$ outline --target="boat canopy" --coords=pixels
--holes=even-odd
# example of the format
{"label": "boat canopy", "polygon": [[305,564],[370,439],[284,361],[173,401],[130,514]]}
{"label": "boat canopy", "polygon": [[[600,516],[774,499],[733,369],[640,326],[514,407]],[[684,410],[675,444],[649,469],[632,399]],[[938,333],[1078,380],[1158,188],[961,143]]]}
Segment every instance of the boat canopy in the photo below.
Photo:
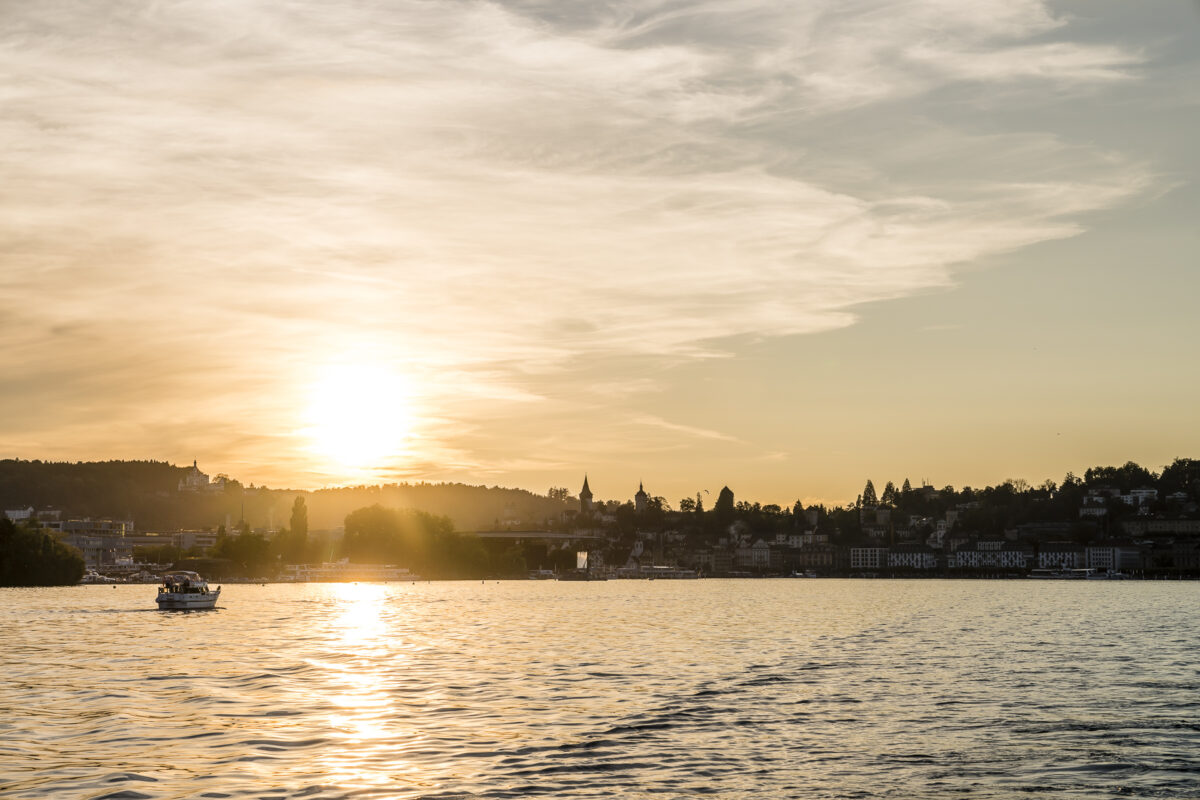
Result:
{"label": "boat canopy", "polygon": [[164,574],[164,583],[180,583],[184,582],[203,583],[204,579],[197,573],[192,571],[174,571]]}

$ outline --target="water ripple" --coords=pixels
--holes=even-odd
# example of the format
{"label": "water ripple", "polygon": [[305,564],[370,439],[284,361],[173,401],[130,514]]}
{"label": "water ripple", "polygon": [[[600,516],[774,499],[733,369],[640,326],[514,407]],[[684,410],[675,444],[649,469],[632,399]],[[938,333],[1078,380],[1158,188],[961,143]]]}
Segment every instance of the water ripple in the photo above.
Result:
{"label": "water ripple", "polygon": [[0,798],[366,798],[651,797],[998,798],[1024,794],[1058,797],[1200,797],[1196,613],[1200,598],[1196,584],[1077,585],[950,581],[662,581],[658,582],[247,586],[227,587],[217,613],[174,615],[154,611],[148,586],[3,591],[0,620]]}

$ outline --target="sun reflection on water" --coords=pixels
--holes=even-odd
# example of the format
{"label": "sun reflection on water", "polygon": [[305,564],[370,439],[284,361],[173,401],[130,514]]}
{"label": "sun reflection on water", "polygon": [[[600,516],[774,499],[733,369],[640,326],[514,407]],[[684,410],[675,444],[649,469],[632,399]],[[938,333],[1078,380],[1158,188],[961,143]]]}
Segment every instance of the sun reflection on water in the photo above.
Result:
{"label": "sun reflection on water", "polygon": [[[388,587],[372,584],[342,584],[328,587],[331,600],[339,609],[329,622],[329,655],[318,664],[326,674],[329,730],[337,745],[322,749],[314,764],[329,781],[366,787],[393,786],[398,776],[417,770],[416,765],[407,764],[402,752],[422,739],[420,732],[405,725],[392,695],[389,676],[406,656],[393,639],[390,619],[396,610]],[[386,759],[389,768],[382,773],[377,765]]]}
{"label": "sun reflection on water", "polygon": [[332,625],[340,634],[340,643],[347,648],[357,647],[375,649],[386,646],[385,634],[387,629],[385,618],[387,594],[386,586],[374,584],[335,584],[330,587],[333,598],[341,610],[334,619]]}

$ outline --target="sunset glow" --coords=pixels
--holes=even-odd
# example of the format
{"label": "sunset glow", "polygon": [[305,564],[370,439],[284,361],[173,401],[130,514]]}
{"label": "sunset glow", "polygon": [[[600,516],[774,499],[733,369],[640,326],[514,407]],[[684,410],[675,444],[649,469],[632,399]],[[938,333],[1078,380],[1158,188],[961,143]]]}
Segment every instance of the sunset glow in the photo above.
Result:
{"label": "sunset glow", "polygon": [[631,492],[638,476],[672,500],[737,480],[740,498],[848,501],[868,474],[980,485],[1019,475],[1035,482],[1092,464],[1133,460],[1159,467],[1200,446],[1191,400],[1200,390],[1190,346],[1200,332],[1188,299],[1200,293],[1194,211],[1200,204],[1194,87],[1200,82],[1200,15],[1194,5],[1009,0],[713,5],[478,3],[134,3],[116,19],[103,7],[46,1],[7,8],[0,57],[5,112],[0,131],[1,440],[6,457],[76,460],[115,458],[199,462],[244,481],[301,488],[368,480],[462,481],[545,490],[590,475],[609,491]]}
{"label": "sunset glow", "polygon": [[375,366],[336,366],[323,369],[311,390],[311,399],[306,414],[309,426],[301,432],[308,440],[316,459],[330,459],[336,467],[362,471],[400,457],[412,430],[413,421],[409,407],[411,391],[406,381],[395,374]]}

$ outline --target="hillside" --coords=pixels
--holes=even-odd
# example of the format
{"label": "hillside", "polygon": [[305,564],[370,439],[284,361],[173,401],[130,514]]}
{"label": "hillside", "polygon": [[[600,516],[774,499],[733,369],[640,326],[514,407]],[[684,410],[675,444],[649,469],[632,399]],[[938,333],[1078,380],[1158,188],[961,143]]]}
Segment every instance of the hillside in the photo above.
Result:
{"label": "hillside", "polygon": [[411,508],[450,517],[459,531],[487,528],[506,518],[519,520],[522,525],[536,525],[575,505],[523,490],[458,484],[416,483],[322,489],[311,491],[247,488],[230,479],[224,491],[180,492],[177,485],[191,469],[157,461],[53,462],[0,459],[0,503],[4,509],[55,507],[72,517],[133,518],[139,531],[208,528],[245,519],[252,527],[285,526],[295,497],[305,496],[311,530],[339,528],[348,512],[375,503],[397,508]]}

